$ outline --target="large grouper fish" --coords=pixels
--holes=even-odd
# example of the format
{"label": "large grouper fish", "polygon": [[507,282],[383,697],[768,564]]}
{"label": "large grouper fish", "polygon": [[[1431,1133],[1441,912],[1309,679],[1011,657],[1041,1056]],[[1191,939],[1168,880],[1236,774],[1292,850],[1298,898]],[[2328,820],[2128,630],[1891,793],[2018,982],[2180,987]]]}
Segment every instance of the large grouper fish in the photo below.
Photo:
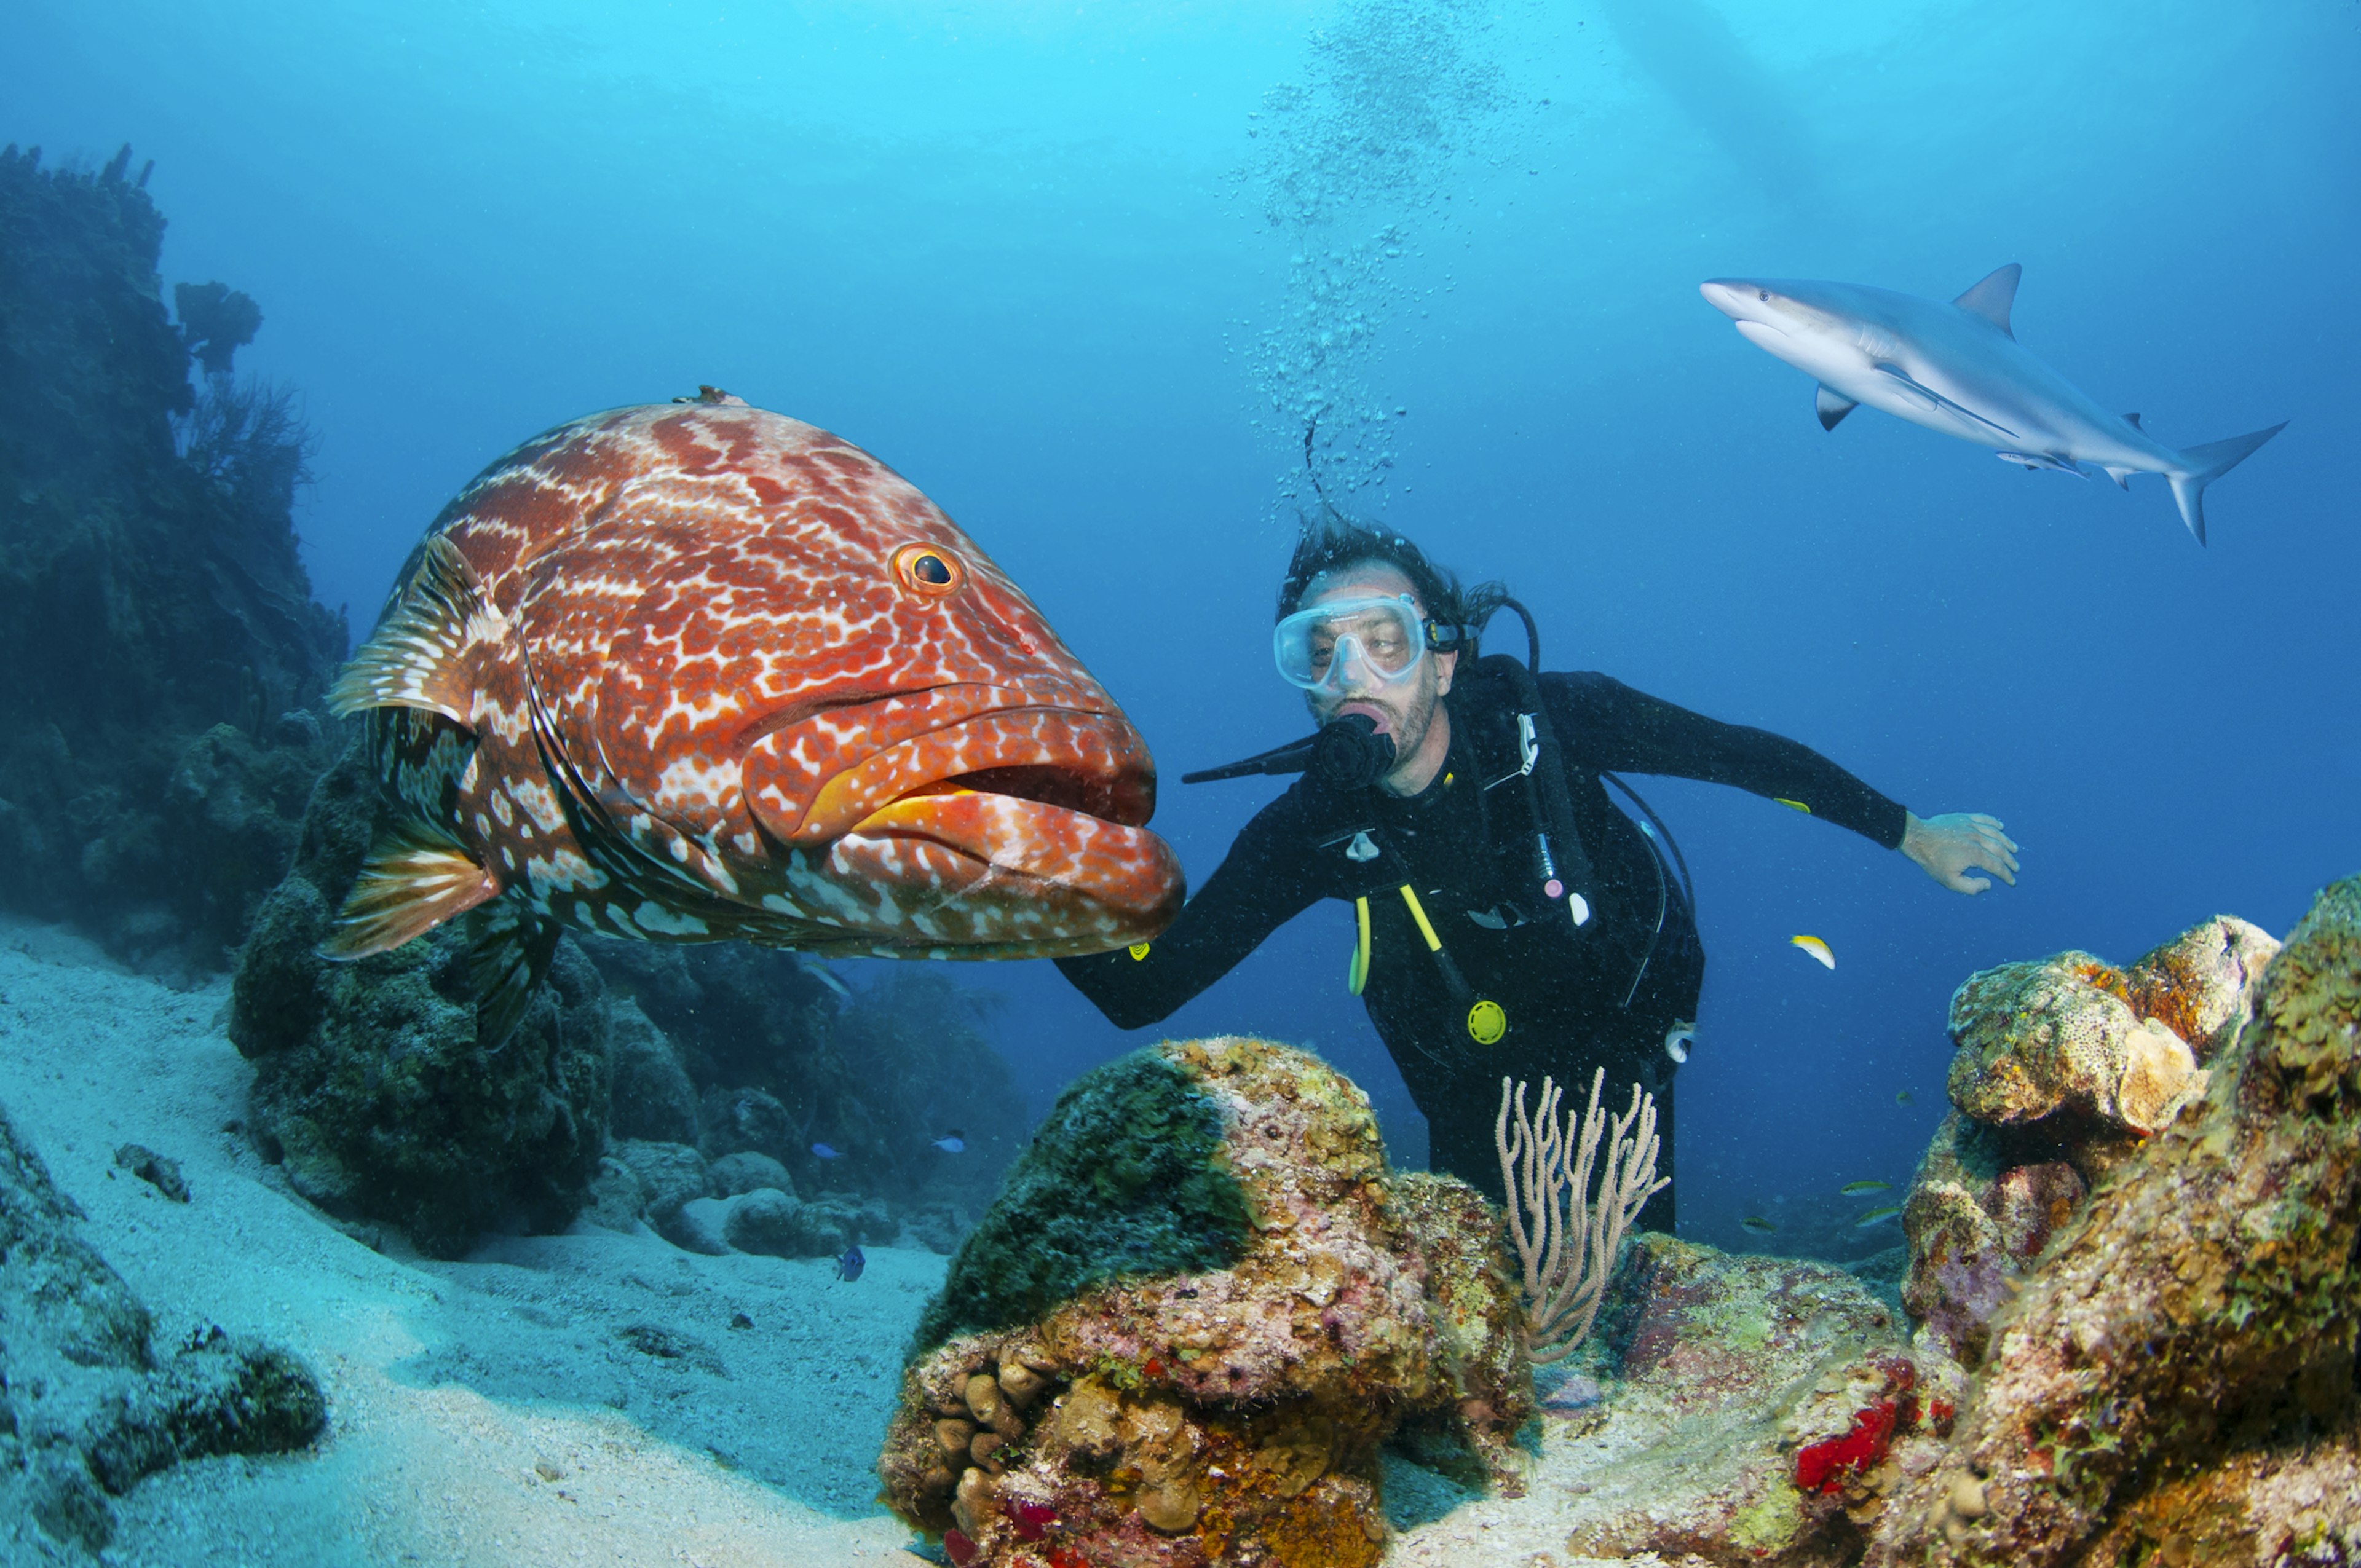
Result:
{"label": "large grouper fish", "polygon": [[1180,910],[1184,881],[1171,849],[1148,830],[1156,778],[1144,740],[1021,591],[921,492],[871,455],[827,433],[707,388],[697,400],[607,411],[551,430],[492,464],[445,509],[406,565],[388,612],[328,695],[338,714],[368,713],[368,751],[391,806],[324,951],[346,959],[391,949],[464,913],[486,1043],[504,1036],[525,1007],[564,928],[673,942],[737,938],[836,956],[1003,959],[1091,953],[1148,940]]}

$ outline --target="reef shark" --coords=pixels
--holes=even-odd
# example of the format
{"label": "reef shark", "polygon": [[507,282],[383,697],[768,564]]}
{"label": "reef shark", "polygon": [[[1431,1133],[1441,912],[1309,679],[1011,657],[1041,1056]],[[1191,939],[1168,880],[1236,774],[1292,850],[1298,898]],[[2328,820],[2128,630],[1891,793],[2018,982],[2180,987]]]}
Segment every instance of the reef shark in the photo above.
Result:
{"label": "reef shark", "polygon": [[2022,268],[2011,262],[1947,303],[1869,286],[1811,280],[1717,279],[1700,284],[1700,291],[1749,341],[1818,379],[1817,409],[1822,428],[1831,430],[1858,404],[1866,403],[1937,432],[1992,447],[2004,462],[2088,477],[2085,463],[2103,470],[2126,490],[2133,473],[2152,472],[2167,477],[2183,520],[2202,546],[2205,540],[2203,489],[2284,428],[2284,424],[2181,450],[2164,445],[2147,433],[2136,412],[2115,417],[2015,342],[2009,318]]}

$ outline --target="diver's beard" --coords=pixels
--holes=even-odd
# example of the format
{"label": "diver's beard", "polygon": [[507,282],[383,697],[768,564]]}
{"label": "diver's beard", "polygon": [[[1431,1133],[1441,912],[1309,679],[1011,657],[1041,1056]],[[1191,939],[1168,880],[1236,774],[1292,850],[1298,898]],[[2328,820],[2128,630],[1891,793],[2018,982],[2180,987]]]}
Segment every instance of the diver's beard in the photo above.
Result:
{"label": "diver's beard", "polygon": [[1334,721],[1352,708],[1374,709],[1385,717],[1381,731],[1393,740],[1397,762],[1389,774],[1409,765],[1425,743],[1441,699],[1428,678],[1422,678],[1416,688],[1396,699],[1363,692],[1346,693],[1332,702],[1311,704],[1312,716],[1322,726]]}

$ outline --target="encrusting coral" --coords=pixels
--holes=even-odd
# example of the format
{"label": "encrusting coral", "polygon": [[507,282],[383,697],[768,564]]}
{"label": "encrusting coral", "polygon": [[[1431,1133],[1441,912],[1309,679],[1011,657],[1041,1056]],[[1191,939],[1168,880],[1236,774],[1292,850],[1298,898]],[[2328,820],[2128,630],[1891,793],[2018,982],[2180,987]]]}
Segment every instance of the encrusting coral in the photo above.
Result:
{"label": "encrusting coral", "polygon": [[1502,1488],[1517,1488],[1523,1465],[1510,1437],[1532,1412],[1517,1294],[1489,1204],[1453,1178],[1390,1173],[1365,1096],[1313,1056],[1258,1039],[1170,1042],[1101,1068],[1071,1085],[959,1256],[922,1329],[879,1463],[885,1501],[906,1520],[942,1538],[954,1563],[1049,1568],[1269,1563],[1274,1568],[1363,1568],[1378,1561],[1387,1531],[1378,1496],[1378,1446],[1405,1420],[1434,1424],[1459,1439]]}
{"label": "encrusting coral", "polygon": [[[2164,1015],[2204,1037],[2212,1075],[2203,1097],[2118,1162],[1991,1323],[1981,1378],[1940,1460],[1905,1481],[1871,1545],[1870,1563],[2263,1562],[2283,1541],[2290,1561],[2345,1562],[2338,1539],[2361,1540],[2361,1519],[2322,1487],[2356,1472],[2352,1434],[2361,1202],[2361,877],[2330,886],[2262,973],[2245,1027],[2238,1028],[2249,930],[2219,921],[2162,951],[2201,994]],[[2271,1507],[2312,1511],[2301,1541],[2289,1517],[2256,1517]]]}

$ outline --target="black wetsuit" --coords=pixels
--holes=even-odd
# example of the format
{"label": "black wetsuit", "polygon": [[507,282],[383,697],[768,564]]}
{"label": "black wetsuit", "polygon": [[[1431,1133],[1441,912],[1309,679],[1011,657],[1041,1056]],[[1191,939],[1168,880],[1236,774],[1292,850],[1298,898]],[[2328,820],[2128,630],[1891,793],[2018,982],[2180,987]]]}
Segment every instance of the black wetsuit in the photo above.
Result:
{"label": "black wetsuit", "polygon": [[[1557,1080],[1578,1110],[1598,1066],[1608,1069],[1605,1098],[1622,1109],[1636,1080],[1654,1093],[1664,1151],[1659,1174],[1670,1174],[1673,1066],[1664,1043],[1668,1028],[1696,1018],[1705,958],[1677,883],[1633,818],[1610,802],[1600,772],[1670,774],[1730,784],[1806,806],[1813,815],[1898,848],[1905,810],[1809,748],[1770,732],[1711,720],[1592,673],[1543,674],[1537,684],[1564,756],[1571,817],[1589,862],[1590,921],[1576,930],[1567,905],[1543,894],[1515,727],[1518,690],[1490,659],[1464,674],[1447,698],[1453,739],[1444,769],[1422,795],[1403,799],[1373,788],[1342,791],[1308,773],[1248,822],[1221,865],[1142,958],[1123,952],[1058,960],[1062,971],[1120,1028],[1152,1025],[1223,976],[1281,925],[1319,899],[1367,897],[1372,938],[1363,1000],[1430,1126],[1430,1164],[1500,1196],[1494,1129],[1502,1077]],[[1488,998],[1506,1012],[1506,1033],[1488,1046],[1470,1037],[1470,1003]],[[1437,961],[1399,888],[1409,883],[1452,964]],[[1670,1188],[1649,1207],[1642,1223],[1672,1228]]]}

